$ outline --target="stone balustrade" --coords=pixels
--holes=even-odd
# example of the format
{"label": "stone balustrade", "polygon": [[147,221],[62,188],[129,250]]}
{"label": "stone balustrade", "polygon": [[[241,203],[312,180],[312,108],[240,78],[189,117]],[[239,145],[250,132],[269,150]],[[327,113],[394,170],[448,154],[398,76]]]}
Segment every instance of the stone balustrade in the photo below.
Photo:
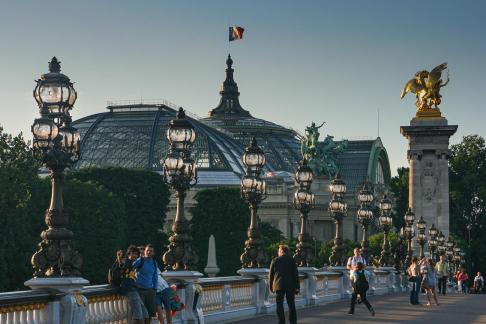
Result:
{"label": "stone balustrade", "polygon": [[[196,297],[187,295],[187,287],[183,281],[177,282],[177,291],[181,299],[186,305],[186,309],[177,313],[173,323],[221,323],[248,318],[261,314],[275,312],[275,295],[269,291],[268,281],[266,277],[231,276],[227,277],[201,278],[198,283],[202,289],[197,289]],[[0,293],[0,324],[15,324],[20,323],[39,324],[48,323],[56,324],[61,322],[62,308],[59,301],[65,294],[52,292],[36,291],[24,291],[18,292]],[[347,270],[334,268],[324,271],[311,268],[299,268],[301,289],[296,298],[296,307],[303,307],[322,304],[332,301],[348,298],[350,289]],[[83,287],[82,293],[88,300],[86,316],[86,323],[129,323],[130,311],[126,298],[120,295],[115,288],[108,285]],[[409,283],[403,277],[390,268],[374,269],[371,283],[370,294],[381,294],[399,292],[403,291]]]}

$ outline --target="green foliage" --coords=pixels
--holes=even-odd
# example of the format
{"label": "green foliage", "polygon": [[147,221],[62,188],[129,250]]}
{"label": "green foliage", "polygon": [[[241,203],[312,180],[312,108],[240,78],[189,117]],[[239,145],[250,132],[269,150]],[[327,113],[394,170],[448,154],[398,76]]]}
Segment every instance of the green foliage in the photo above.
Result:
{"label": "green foliage", "polygon": [[[249,210],[247,205],[240,197],[240,193],[239,189],[227,188],[218,188],[203,190],[198,192],[195,197],[196,204],[191,211],[192,216],[191,225],[191,229],[194,242],[194,248],[200,259],[198,269],[202,272],[207,262],[207,256],[208,242],[210,234],[215,235],[217,261],[220,271],[220,276],[229,275],[235,275],[236,270],[241,269],[240,257],[244,248],[244,243],[247,238],[247,229],[249,225]],[[281,232],[269,224],[262,222],[260,224],[261,233],[266,244],[270,245],[273,242],[278,242],[283,238]]]}
{"label": "green foliage", "polygon": [[[383,247],[384,233],[383,232],[379,232],[377,233],[369,236],[368,241],[369,247],[368,245],[367,255],[370,261],[373,258],[380,258],[382,249]],[[398,244],[399,238],[397,234],[398,233],[390,232],[388,236],[389,241],[392,247]]]}
{"label": "green foliage", "polygon": [[[116,248],[126,248],[129,243],[137,244],[150,242],[158,246],[165,245],[163,233],[159,230],[162,226],[169,198],[169,191],[159,175],[153,172],[122,169],[91,169],[68,172],[63,183],[64,205],[71,221],[67,227],[74,232],[73,246],[83,255],[82,275],[93,284],[105,283],[107,270],[113,261]],[[32,152],[21,136],[13,137],[7,134],[0,127],[0,257],[4,262],[0,262],[0,291],[25,289],[23,282],[31,278],[33,272],[30,259],[40,241],[40,233],[47,227],[44,222],[44,214],[49,204],[50,192],[49,178],[38,178],[39,163],[32,157]]]}
{"label": "green foliage", "polygon": [[118,197],[124,202],[127,226],[126,230],[123,234],[129,244],[142,245],[150,243],[154,245],[157,256],[162,254],[162,246],[165,247],[167,238],[165,234],[162,230],[162,226],[165,220],[167,206],[169,202],[170,193],[161,176],[155,172],[142,170],[108,167],[110,168],[86,168],[68,174],[68,179],[76,179],[83,182],[94,182],[104,187]]}
{"label": "green foliage", "polygon": [[26,207],[32,196],[32,186],[36,182],[38,163],[33,159],[31,151],[23,139],[21,134],[15,137],[4,133],[0,126],[0,258],[3,262],[0,262],[0,291],[16,290],[22,287],[24,280],[30,276],[30,260],[31,252],[35,245],[34,240],[38,233],[34,234],[29,224],[31,218]]}
{"label": "green foliage", "polygon": [[400,229],[404,224],[404,216],[407,210],[409,205],[408,200],[409,194],[408,190],[409,186],[409,168],[402,167],[397,169],[398,175],[392,178],[390,184],[390,189],[393,194],[394,202],[393,210],[392,214],[393,222],[395,228]]}
{"label": "green foliage", "polygon": [[486,228],[486,146],[485,141],[481,136],[475,135],[470,135],[464,137],[461,143],[451,146],[450,171],[450,224],[451,232],[456,236],[464,240],[466,248],[466,264],[468,272],[482,271],[486,271],[486,243],[483,238],[484,232]]}

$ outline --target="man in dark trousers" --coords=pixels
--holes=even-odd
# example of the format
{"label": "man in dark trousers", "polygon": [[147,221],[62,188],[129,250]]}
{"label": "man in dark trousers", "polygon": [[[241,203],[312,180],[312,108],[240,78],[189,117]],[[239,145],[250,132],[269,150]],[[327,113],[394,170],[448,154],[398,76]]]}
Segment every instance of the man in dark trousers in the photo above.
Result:
{"label": "man in dark trousers", "polygon": [[279,324],[285,324],[285,318],[283,305],[284,295],[286,298],[289,310],[289,319],[291,324],[297,324],[297,319],[295,305],[295,294],[299,294],[300,285],[297,266],[294,260],[289,254],[289,248],[285,245],[279,245],[278,257],[272,260],[270,267],[269,281],[270,287],[270,291],[276,293],[277,313],[279,321]]}

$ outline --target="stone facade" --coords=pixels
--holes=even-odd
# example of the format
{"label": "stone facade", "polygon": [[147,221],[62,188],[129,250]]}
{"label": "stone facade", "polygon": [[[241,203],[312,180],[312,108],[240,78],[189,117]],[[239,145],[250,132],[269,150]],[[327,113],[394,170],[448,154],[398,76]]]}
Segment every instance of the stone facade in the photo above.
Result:
{"label": "stone facade", "polygon": [[400,128],[402,135],[406,137],[409,145],[407,155],[410,169],[409,180],[409,205],[415,213],[416,220],[423,216],[428,228],[433,224],[448,237],[449,231],[449,188],[448,159],[450,155],[449,144],[449,139],[457,130],[458,125],[448,125],[447,119],[441,117],[439,118],[413,118],[410,123],[410,126],[403,126]]}

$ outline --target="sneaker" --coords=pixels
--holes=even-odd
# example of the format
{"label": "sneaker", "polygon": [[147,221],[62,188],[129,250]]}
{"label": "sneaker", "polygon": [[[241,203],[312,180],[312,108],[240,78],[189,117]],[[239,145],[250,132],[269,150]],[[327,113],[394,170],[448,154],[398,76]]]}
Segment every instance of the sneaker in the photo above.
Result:
{"label": "sneaker", "polygon": [[374,316],[375,316],[375,311],[373,310],[371,310],[371,315]]}
{"label": "sneaker", "polygon": [[351,311],[348,311],[349,316],[350,315],[353,315],[355,313]]}

